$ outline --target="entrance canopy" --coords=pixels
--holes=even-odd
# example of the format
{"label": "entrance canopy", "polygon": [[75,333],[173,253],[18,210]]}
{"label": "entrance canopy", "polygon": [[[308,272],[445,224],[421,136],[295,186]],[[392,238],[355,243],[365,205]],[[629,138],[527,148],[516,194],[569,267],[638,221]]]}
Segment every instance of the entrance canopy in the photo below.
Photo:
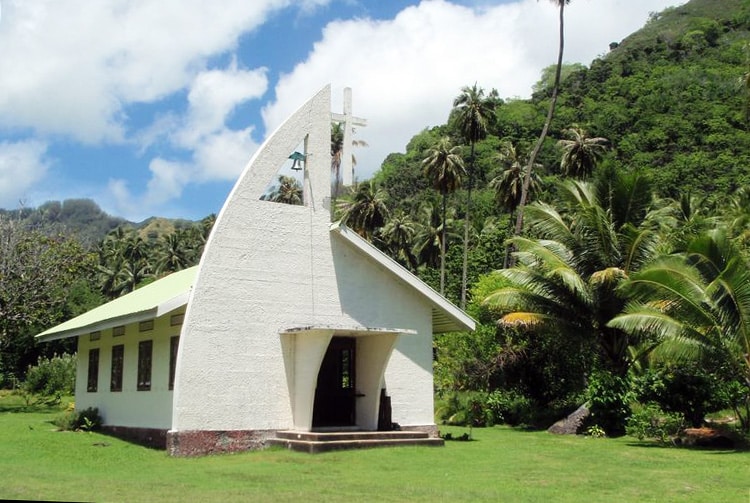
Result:
{"label": "entrance canopy", "polygon": [[356,379],[356,408],[354,425],[363,430],[377,430],[380,394],[384,373],[394,347],[401,335],[414,335],[417,331],[406,329],[372,328],[357,326],[347,326],[311,325],[284,330],[280,335],[282,344],[287,382],[295,430],[304,431],[311,431],[313,426],[313,414],[319,373],[326,353],[333,338],[350,338],[356,342],[351,356],[356,359],[352,363]]}

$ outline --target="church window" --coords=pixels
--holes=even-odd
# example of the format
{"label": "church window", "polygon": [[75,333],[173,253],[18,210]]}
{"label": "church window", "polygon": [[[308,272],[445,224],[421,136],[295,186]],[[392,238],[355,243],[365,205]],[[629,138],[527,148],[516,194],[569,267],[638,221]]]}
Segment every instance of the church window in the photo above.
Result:
{"label": "church window", "polygon": [[89,349],[88,367],[87,386],[87,392],[97,392],[98,388],[98,380],[99,358],[99,348]]}
{"label": "church window", "polygon": [[111,376],[110,387],[110,391],[115,392],[122,391],[123,362],[124,358],[124,345],[114,345],[112,349]]}
{"label": "church window", "polygon": [[169,390],[174,390],[174,385],[175,375],[177,355],[179,343],[179,336],[173,336],[170,340],[170,350],[169,373]]}
{"label": "church window", "polygon": [[153,342],[150,340],[139,342],[138,361],[138,372],[137,391],[149,391],[151,388],[152,360],[152,354]]}

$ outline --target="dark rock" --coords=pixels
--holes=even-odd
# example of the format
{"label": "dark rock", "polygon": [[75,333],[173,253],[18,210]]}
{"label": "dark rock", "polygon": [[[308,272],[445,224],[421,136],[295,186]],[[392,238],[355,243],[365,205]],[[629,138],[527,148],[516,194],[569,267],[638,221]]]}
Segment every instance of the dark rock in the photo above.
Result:
{"label": "dark rock", "polygon": [[735,440],[730,433],[711,428],[687,428],[679,436],[678,445],[701,447],[717,449],[735,449]]}
{"label": "dark rock", "polygon": [[547,431],[554,434],[564,434],[573,435],[577,433],[583,422],[590,414],[589,410],[584,404],[582,406],[565,418],[558,421],[550,427]]}

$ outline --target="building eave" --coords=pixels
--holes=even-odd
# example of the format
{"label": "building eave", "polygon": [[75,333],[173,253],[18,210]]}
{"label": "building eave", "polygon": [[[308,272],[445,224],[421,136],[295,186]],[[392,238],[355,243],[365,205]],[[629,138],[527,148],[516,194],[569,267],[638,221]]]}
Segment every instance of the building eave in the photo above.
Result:
{"label": "building eave", "polygon": [[432,305],[432,317],[433,333],[442,333],[456,331],[474,331],[477,323],[466,313],[405,268],[389,257],[339,221],[331,225],[331,232],[342,238],[349,244],[415,290]]}
{"label": "building eave", "polygon": [[74,337],[123,325],[131,324],[156,318],[173,311],[187,304],[191,288],[197,271],[197,266],[172,274],[89,311],[49,329],[37,335],[36,339],[41,342]]}

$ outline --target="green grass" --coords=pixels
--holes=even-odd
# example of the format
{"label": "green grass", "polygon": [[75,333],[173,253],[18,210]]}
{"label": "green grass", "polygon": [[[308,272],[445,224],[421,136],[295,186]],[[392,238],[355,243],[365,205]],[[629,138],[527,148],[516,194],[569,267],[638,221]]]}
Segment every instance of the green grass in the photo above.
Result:
{"label": "green grass", "polygon": [[[50,422],[60,411],[45,409],[21,413],[10,397],[0,395],[0,498],[21,499],[115,501],[445,501],[544,501],[548,502],[585,501],[693,501],[750,502],[750,452],[742,452],[662,448],[630,439],[601,439],[553,436],[544,432],[527,432],[504,428],[475,429],[473,442],[448,442],[444,448],[409,447],[340,452],[312,455],[277,450],[195,458],[170,458],[162,451],[147,449],[96,433],[56,432]],[[448,428],[457,435],[466,430]]]}

